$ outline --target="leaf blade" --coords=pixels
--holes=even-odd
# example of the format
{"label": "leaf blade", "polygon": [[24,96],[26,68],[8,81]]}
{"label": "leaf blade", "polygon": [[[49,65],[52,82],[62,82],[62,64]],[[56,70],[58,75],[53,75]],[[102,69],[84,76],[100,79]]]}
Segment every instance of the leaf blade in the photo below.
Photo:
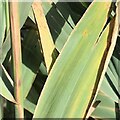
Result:
{"label": "leaf blade", "polygon": [[[43,90],[38,102],[33,118],[42,117],[79,117],[83,118],[85,114],[89,100],[91,95],[90,94],[86,96],[88,99],[87,98],[85,102],[85,96],[84,98],[80,100],[83,102],[79,102],[80,96],[84,96],[82,92],[86,89],[89,91],[93,88],[95,80],[96,72],[98,70],[100,62],[102,58],[104,51],[106,47],[106,41],[105,41],[104,40],[102,41],[104,45],[101,45],[97,48],[95,45],[96,42],[100,32],[101,32],[105,23],[106,22],[109,9],[111,3],[101,3],[93,2],[89,8],[86,13],[76,27],[69,38],[64,47],[48,77],[48,79]],[[87,85],[91,85],[89,89],[88,90],[84,84],[83,84],[86,77],[86,74],[82,71],[84,71],[83,68],[89,65],[93,64],[97,57],[100,59],[97,59],[98,65],[97,62],[92,72],[93,76],[90,76],[89,72],[92,71],[86,69],[89,76],[92,80],[94,77],[94,81],[90,81],[86,79]],[[109,29],[107,28],[106,32],[104,34],[102,40],[103,38],[106,40],[108,34]],[[93,17],[98,12],[101,7],[103,8],[99,16]],[[98,49],[97,53],[100,49],[103,52],[98,55],[94,50],[94,48]],[[89,32],[89,28],[90,30],[92,26],[93,29],[97,27],[98,29]],[[78,107],[81,103],[84,107],[85,108],[78,108]],[[86,24],[88,20],[88,17],[91,21],[86,26]],[[93,58],[89,63],[89,59],[91,55]],[[97,21],[101,21],[100,20],[102,21],[98,25]],[[72,104],[73,108],[71,110],[70,107]],[[91,41],[89,41],[89,37],[91,37]],[[88,54],[83,54],[89,52],[89,56]],[[82,78],[80,80],[80,76],[81,74]],[[82,51],[82,49],[85,53],[79,51]],[[93,57],[95,53],[96,57]],[[78,92],[79,90],[79,95],[77,94]],[[72,65],[72,69],[71,71],[71,67]],[[84,92],[87,93],[89,92]],[[76,96],[78,95],[79,97]]]}

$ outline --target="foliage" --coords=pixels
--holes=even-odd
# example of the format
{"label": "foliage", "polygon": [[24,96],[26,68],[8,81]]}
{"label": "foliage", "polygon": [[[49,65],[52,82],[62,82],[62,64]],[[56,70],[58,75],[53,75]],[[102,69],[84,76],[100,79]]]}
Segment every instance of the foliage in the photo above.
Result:
{"label": "foliage", "polygon": [[118,100],[120,99],[119,89],[120,71],[120,39],[118,36],[118,26],[119,13],[117,4],[112,2],[98,2],[94,1],[91,3],[87,3],[82,1],[70,3],[70,2],[37,2],[20,2],[14,3],[6,1],[7,2],[0,2],[0,54],[0,81],[1,85],[0,92],[0,118],[32,118],[81,118],[98,119],[110,118],[119,119],[120,115],[119,104]]}

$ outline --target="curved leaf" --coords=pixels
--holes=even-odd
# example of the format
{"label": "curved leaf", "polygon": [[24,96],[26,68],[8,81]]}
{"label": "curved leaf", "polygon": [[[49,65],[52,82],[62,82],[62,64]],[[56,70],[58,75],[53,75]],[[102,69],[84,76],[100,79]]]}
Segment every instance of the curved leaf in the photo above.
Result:
{"label": "curved leaf", "polygon": [[[84,117],[89,101],[91,97],[93,88],[96,81],[97,75],[102,57],[107,46],[107,41],[109,30],[109,25],[107,28],[100,39],[98,40],[100,32],[101,32],[107,20],[108,14],[109,9],[111,4],[110,2],[106,3],[101,3],[93,2],[90,6],[87,11],[82,18],[73,31],[66,44],[53,67],[49,75],[46,83],[44,87],[41,95],[38,102],[33,118],[46,117],[62,117],[60,118],[67,117]],[[100,8],[102,8],[100,13],[99,10]],[[91,70],[92,67],[92,72]]]}

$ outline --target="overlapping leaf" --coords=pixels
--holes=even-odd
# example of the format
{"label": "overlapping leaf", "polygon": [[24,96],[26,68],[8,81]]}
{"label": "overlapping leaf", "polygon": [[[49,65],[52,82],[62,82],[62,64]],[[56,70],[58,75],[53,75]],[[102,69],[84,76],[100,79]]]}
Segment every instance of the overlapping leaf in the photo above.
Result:
{"label": "overlapping leaf", "polygon": [[119,107],[117,105],[117,103],[116,103],[110,98],[103,93],[101,92],[99,92],[97,97],[96,100],[97,101],[99,101],[99,103],[97,107],[96,107],[94,112],[92,113],[92,117],[94,118],[107,119],[105,120],[114,119],[112,118],[116,119],[114,118],[118,119],[118,111]]}
{"label": "overlapping leaf", "polygon": [[[23,2],[22,4],[22,1],[19,5],[20,15],[20,26],[22,27],[26,19],[31,8],[32,3],[30,1],[28,4]],[[2,45],[2,50],[1,57],[2,55],[1,62],[2,64],[3,62],[4,61],[7,54],[10,49],[11,45],[10,38],[10,31],[8,31],[7,35],[6,33],[6,38],[3,44]],[[28,90],[24,93],[27,94],[28,93],[32,84],[31,85],[31,81],[29,86],[28,84],[29,88],[25,90]],[[25,72],[26,71],[27,73],[27,70],[26,70],[24,70],[25,67],[23,67],[23,74],[24,75]],[[34,76],[30,77],[32,80],[32,82],[35,78],[35,76],[33,77]],[[29,75],[31,75],[30,72],[32,70],[28,70],[28,72]],[[23,10],[25,11],[27,12],[23,12]],[[23,7],[26,6],[27,5],[27,7]],[[38,67],[39,69],[39,64]],[[24,76],[23,75],[23,78],[24,78]],[[24,64],[22,65],[24,66]],[[23,9],[24,8],[26,9]]]}
{"label": "overlapping leaf", "polygon": [[[107,45],[107,39],[109,31],[109,27],[107,27],[107,28],[98,42],[99,35],[103,28],[107,20],[109,8],[111,3],[110,2],[106,3],[100,3],[94,2],[89,8],[81,20],[77,25],[73,32],[66,43],[66,44],[56,62],[51,72],[48,77],[47,81],[40,97],[35,111],[34,118],[41,117],[84,117],[88,104],[92,94],[92,90],[96,81],[97,75],[102,58]],[[101,8],[104,8],[99,13],[99,8],[103,7]],[[97,13],[98,11],[99,15]]]}
{"label": "overlapping leaf", "polygon": [[[3,80],[1,76],[0,77],[0,82],[1,86],[0,91],[0,95],[1,95],[8,100],[14,102],[15,104],[15,100],[13,96],[9,90],[7,85],[6,87],[6,85]],[[5,71],[2,67],[2,65],[0,65],[0,73],[1,75],[6,73],[5,72]]]}

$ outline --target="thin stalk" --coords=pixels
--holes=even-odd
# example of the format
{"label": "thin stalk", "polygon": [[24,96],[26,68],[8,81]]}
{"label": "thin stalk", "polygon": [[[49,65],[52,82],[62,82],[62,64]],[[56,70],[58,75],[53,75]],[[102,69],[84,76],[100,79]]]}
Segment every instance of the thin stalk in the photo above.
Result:
{"label": "thin stalk", "polygon": [[11,25],[10,23],[11,30],[12,44],[12,48],[13,62],[14,78],[14,86],[15,90],[14,88],[15,97],[17,104],[15,106],[15,112],[16,118],[24,118],[23,102],[22,84],[21,73],[21,66],[22,62],[21,57],[21,48],[20,33],[19,21],[19,17],[18,13],[19,15],[18,8],[18,2],[13,2],[13,0],[11,0],[10,5],[10,19]]}

